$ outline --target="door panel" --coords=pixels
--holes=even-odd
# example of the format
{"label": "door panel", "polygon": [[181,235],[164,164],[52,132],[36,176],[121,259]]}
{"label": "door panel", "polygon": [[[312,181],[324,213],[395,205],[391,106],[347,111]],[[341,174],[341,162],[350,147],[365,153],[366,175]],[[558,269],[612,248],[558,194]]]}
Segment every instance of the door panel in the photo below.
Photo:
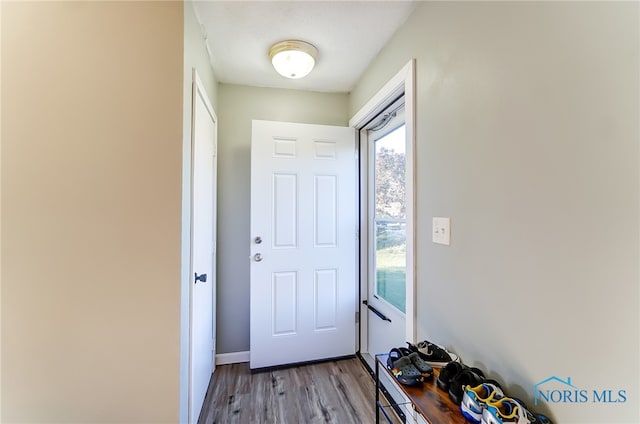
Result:
{"label": "door panel", "polygon": [[273,336],[284,335],[294,335],[297,331],[297,304],[298,280],[296,272],[275,272],[273,275],[273,284],[272,288],[273,298],[273,306],[271,310],[272,315],[271,319],[273,323]]}
{"label": "door panel", "polygon": [[335,175],[325,175],[321,176],[315,176],[315,198],[314,207],[315,229],[315,247],[328,247],[335,248],[337,244],[337,179]]}
{"label": "door panel", "polygon": [[254,121],[252,140],[251,215],[251,369],[355,354],[357,291],[356,263],[357,193],[355,143],[354,131],[350,128],[262,121]]}
{"label": "door panel", "polygon": [[297,198],[298,186],[297,175],[293,174],[285,174],[273,173],[273,189],[274,193],[273,212],[273,222],[272,226],[273,232],[274,248],[297,248],[297,230],[298,226],[297,205]]}
{"label": "door panel", "polygon": [[335,330],[337,322],[337,303],[338,299],[337,284],[337,269],[329,269],[327,270],[316,270],[314,282],[315,286],[314,297],[315,302],[314,306],[315,312],[315,330]]}

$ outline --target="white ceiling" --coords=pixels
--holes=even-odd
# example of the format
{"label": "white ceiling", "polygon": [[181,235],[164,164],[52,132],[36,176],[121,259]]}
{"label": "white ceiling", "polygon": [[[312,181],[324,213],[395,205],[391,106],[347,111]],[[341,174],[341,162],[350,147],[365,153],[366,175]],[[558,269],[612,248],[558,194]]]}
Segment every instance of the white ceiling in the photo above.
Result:
{"label": "white ceiling", "polygon": [[[203,27],[214,70],[218,81],[223,83],[332,92],[349,92],[372,60],[395,32],[405,21],[415,7],[415,1],[198,1],[194,2],[195,12]],[[268,55],[269,46],[286,39],[297,39],[309,42],[319,49],[319,57],[315,68],[309,76],[296,80],[287,79],[277,74],[271,65]]]}

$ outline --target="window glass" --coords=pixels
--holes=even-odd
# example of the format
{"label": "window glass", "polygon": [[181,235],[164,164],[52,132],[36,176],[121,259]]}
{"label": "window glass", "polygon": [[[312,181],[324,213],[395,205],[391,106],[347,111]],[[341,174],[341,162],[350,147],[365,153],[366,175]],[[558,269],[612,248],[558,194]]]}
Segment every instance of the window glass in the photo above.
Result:
{"label": "window glass", "polygon": [[375,209],[374,213],[375,235],[375,250],[374,255],[375,261],[376,295],[389,303],[404,313],[406,308],[406,224],[405,189],[406,185],[405,176],[405,126],[403,124],[375,141],[374,181]]}

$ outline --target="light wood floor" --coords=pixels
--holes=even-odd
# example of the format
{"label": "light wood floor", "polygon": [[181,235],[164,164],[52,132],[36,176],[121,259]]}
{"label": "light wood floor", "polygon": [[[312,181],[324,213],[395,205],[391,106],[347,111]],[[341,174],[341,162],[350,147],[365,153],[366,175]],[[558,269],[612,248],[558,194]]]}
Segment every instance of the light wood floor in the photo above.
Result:
{"label": "light wood floor", "polygon": [[369,424],[374,422],[375,386],[374,381],[357,358],[356,358],[251,374],[248,363],[218,366],[212,379],[199,422],[201,424],[226,424],[230,423],[247,424],[291,424],[334,423],[338,424],[357,423]]}

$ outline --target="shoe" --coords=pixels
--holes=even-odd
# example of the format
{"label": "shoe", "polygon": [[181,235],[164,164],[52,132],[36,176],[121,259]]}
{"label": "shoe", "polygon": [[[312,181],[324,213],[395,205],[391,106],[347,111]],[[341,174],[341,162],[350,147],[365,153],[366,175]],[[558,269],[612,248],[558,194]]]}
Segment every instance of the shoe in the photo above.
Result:
{"label": "shoe", "polygon": [[400,347],[396,349],[392,349],[392,351],[396,350],[401,353],[399,355],[405,356],[410,359],[413,366],[417,368],[425,379],[433,377],[433,368],[423,360],[417,352],[412,352],[405,347]]}
{"label": "shoe", "polygon": [[538,424],[553,424],[551,420],[547,416],[535,412],[527,406],[527,404],[519,398],[510,396],[509,398],[519,404],[523,408],[525,413],[529,418],[531,420],[537,419],[538,421],[530,421],[533,423]]}
{"label": "shoe", "polygon": [[408,356],[404,356],[399,350],[394,348],[390,352],[387,361],[387,367],[391,372],[399,383],[408,386],[414,386],[422,384],[424,377],[420,371],[414,366]]}
{"label": "shoe", "polygon": [[461,412],[466,419],[477,424],[481,422],[483,410],[486,408],[488,403],[497,401],[505,396],[499,385],[488,382],[484,382],[479,385],[474,387],[466,386],[460,407]]}
{"label": "shoe", "polygon": [[415,345],[411,343],[407,342],[410,351],[418,352],[421,358],[431,366],[437,368],[441,368],[450,362],[460,362],[457,355],[448,351],[444,348],[428,341],[422,341]]}
{"label": "shoe", "polygon": [[405,348],[402,347],[398,349],[403,356],[407,356],[411,361],[413,365],[417,368],[426,379],[433,377],[433,368],[421,358],[417,352],[412,352]]}
{"label": "shoe", "polygon": [[553,424],[549,418],[541,414],[534,414],[526,408],[522,402],[512,398],[505,397],[494,402],[488,402],[482,413],[481,424]]}
{"label": "shoe", "polygon": [[441,369],[436,381],[437,385],[441,390],[448,391],[450,387],[451,380],[460,372],[465,368],[461,363],[457,362],[449,362],[445,367]]}
{"label": "shoe", "polygon": [[485,378],[483,372],[477,368],[465,368],[451,379],[450,385],[448,393],[450,398],[456,405],[460,405],[464,394],[464,389],[468,386],[475,387],[484,382]]}

